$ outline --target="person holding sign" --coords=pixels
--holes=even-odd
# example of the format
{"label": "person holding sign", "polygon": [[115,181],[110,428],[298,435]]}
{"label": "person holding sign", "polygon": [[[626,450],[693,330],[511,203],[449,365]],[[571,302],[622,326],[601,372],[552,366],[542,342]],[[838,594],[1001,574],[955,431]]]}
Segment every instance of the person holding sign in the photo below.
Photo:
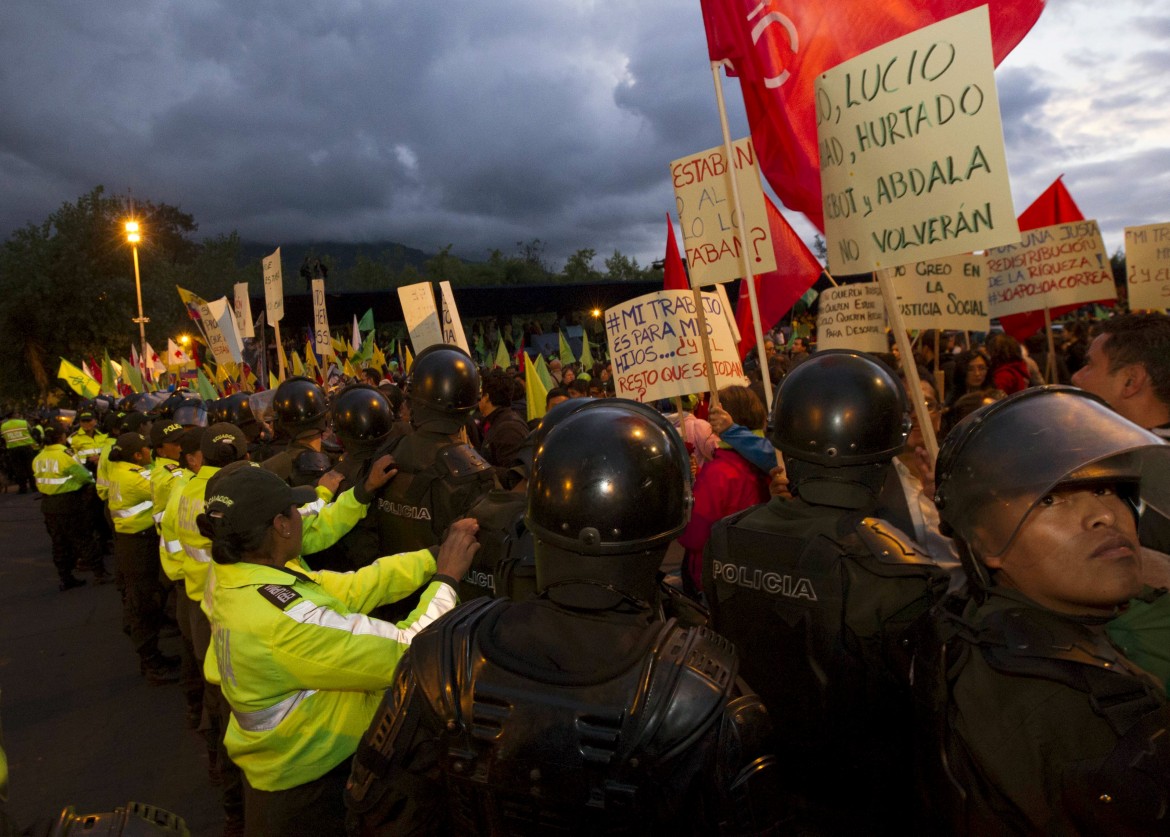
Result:
{"label": "person holding sign", "polygon": [[987,407],[958,427],[939,452],[937,501],[943,523],[953,531],[973,595],[958,615],[947,607],[936,615],[937,643],[922,643],[915,670],[921,706],[934,708],[923,720],[924,796],[938,807],[929,833],[964,835],[1007,834],[1128,835],[1166,833],[1170,828],[1170,711],[1165,688],[1116,646],[1105,630],[1111,619],[1143,590],[1135,513],[1141,503],[1170,512],[1170,448],[1155,435],[1114,414],[1100,399],[1069,387],[1032,388]]}

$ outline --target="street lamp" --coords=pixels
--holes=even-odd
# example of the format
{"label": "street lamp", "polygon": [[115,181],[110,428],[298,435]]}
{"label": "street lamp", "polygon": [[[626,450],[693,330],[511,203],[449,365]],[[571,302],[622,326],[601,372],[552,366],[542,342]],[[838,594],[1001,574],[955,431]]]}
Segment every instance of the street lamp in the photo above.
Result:
{"label": "street lamp", "polygon": [[143,308],[139,264],[137,250],[137,244],[140,240],[139,226],[137,221],[130,220],[124,223],[128,241],[132,246],[138,309],[138,316],[133,321],[139,324],[140,338],[140,347],[141,357],[146,358],[145,324],[150,320],[143,315]]}

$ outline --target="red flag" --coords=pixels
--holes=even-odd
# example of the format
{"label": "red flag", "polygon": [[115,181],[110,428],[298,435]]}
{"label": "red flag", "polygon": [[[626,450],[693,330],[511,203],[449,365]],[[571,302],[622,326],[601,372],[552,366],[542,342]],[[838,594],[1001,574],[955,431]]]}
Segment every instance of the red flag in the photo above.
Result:
{"label": "red flag", "polygon": [[[1021,232],[1062,223],[1084,220],[1084,216],[1063,183],[1061,174],[1017,219]],[[1021,342],[1044,327],[1044,314],[1043,309],[1000,317],[1000,323],[1005,332]],[[1087,303],[1073,303],[1049,309],[1050,317],[1054,318],[1078,309]],[[1112,306],[1115,300],[1103,300],[1102,304]]]}
{"label": "red flag", "polygon": [[664,281],[663,290],[689,290],[690,286],[684,265],[681,258],[674,232],[671,218],[669,213],[667,213],[668,232],[664,265]]}
{"label": "red flag", "polygon": [[701,0],[711,61],[731,61],[728,73],[739,76],[753,142],[764,174],[784,205],[805,214],[820,230],[824,231],[814,99],[814,82],[819,73],[895,38],[982,5],[989,5],[994,62],[998,65],[1033,26],[1044,7],[1044,0],[786,0]]}
{"label": "red flag", "polygon": [[[822,266],[796,234],[769,197],[764,196],[777,267],[774,271],[755,276],[755,285],[762,329],[766,331],[774,326],[780,319],[818,279],[823,270]],[[736,319],[740,334],[739,352],[742,359],[755,346],[756,340],[750,307],[749,289],[746,281],[741,281],[736,311]]]}

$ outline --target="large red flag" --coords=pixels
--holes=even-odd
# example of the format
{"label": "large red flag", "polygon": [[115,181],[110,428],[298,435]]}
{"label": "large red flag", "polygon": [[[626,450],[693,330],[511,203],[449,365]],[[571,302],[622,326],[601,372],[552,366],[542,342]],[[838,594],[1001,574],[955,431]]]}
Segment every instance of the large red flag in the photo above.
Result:
{"label": "large red flag", "polygon": [[[1063,183],[1061,175],[1017,218],[1021,232],[1062,223],[1084,220],[1084,216]],[[1035,311],[1000,317],[1000,323],[1005,332],[1021,342],[1044,327],[1045,321],[1043,309]],[[1085,303],[1078,302],[1049,309],[1050,317],[1057,317],[1082,307]],[[1113,300],[1101,301],[1106,305],[1113,305]]]}
{"label": "large red flag", "polygon": [[994,61],[998,65],[1033,26],[1044,7],[1044,0],[761,0],[701,0],[711,61],[731,61],[728,73],[739,76],[751,133],[764,175],[786,207],[804,213],[820,230],[824,231],[814,101],[814,81],[819,74],[868,50],[923,27],[985,4],[989,6]]}
{"label": "large red flag", "polygon": [[[777,265],[776,270],[754,277],[762,329],[766,331],[775,325],[780,319],[818,279],[824,269],[792,229],[784,217],[766,194],[766,209]],[[756,340],[750,307],[749,289],[746,281],[741,281],[736,311],[736,319],[740,334],[739,352],[742,359],[755,346]]]}
{"label": "large red flag", "polygon": [[668,225],[664,267],[664,281],[663,290],[690,290],[690,285],[677,243],[670,216],[668,212],[666,216]]}

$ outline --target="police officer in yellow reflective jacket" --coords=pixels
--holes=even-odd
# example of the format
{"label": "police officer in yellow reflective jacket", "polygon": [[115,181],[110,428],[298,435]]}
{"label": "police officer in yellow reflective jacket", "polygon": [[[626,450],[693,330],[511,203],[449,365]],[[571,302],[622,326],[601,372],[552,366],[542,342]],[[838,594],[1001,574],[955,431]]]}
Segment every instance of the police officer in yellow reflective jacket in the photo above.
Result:
{"label": "police officer in yellow reflective jacket", "polygon": [[108,505],[115,532],[114,557],[123,592],[123,620],[130,630],[130,637],[140,658],[140,670],[151,684],[174,682],[178,679],[178,658],[163,655],[158,646],[159,631],[163,617],[165,593],[160,581],[160,568],[149,477],[151,451],[147,439],[139,433],[132,432],[119,435],[110,452]]}
{"label": "police officer in yellow reflective jacket", "polygon": [[[385,557],[353,573],[314,572],[301,560],[303,521],[297,507],[314,499],[312,488],[291,488],[276,475],[260,467],[246,466],[223,473],[210,483],[201,528],[212,537],[213,569],[205,600],[214,636],[204,675],[219,682],[232,711],[225,742],[230,755],[246,775],[246,834],[315,835],[344,833],[343,789],[354,751],[393,676],[396,665],[416,633],[456,605],[456,580],[466,573],[476,548],[474,520],[456,522],[441,548]],[[403,598],[428,581],[417,608],[398,625],[363,616],[374,607]]]}
{"label": "police officer in yellow reflective jacket", "polygon": [[101,432],[98,428],[97,416],[92,409],[82,409],[77,416],[79,427],[69,438],[68,443],[74,454],[92,473],[96,470],[97,460],[103,449],[107,447],[110,440],[108,434]]}
{"label": "police officer in yellow reflective jacket", "polygon": [[[41,506],[52,545],[53,562],[59,576],[62,591],[83,585],[85,581],[72,574],[78,565],[87,566],[96,558],[97,543],[87,518],[86,493],[92,493],[93,478],[63,443],[64,433],[58,426],[51,426],[45,429],[45,448],[32,460],[37,490],[43,495]],[[104,570],[98,564],[99,577],[104,577]]]}
{"label": "police officer in yellow reflective jacket", "polygon": [[8,457],[13,476],[19,487],[19,493],[23,494],[29,491],[34,483],[31,465],[39,446],[34,438],[26,420],[10,413],[0,425],[0,433],[8,452]]}

